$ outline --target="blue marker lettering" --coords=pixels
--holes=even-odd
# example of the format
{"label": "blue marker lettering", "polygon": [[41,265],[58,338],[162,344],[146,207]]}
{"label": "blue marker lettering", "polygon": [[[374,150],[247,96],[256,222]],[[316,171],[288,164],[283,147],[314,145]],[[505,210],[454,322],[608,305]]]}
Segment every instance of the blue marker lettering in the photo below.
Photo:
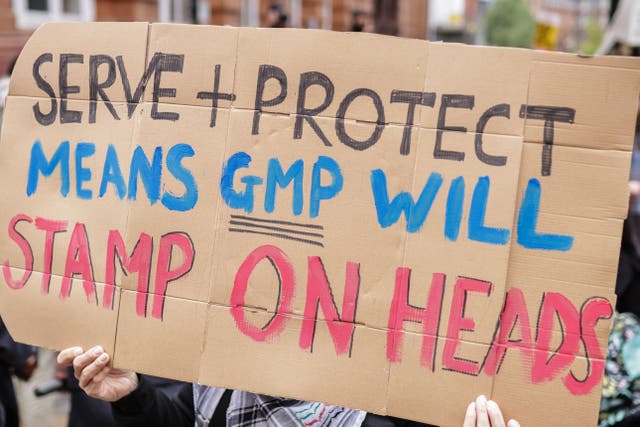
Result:
{"label": "blue marker lettering", "polygon": [[119,163],[119,160],[115,148],[111,143],[108,146],[102,173],[102,178],[99,193],[99,197],[103,197],[106,193],[108,184],[110,183],[115,186],[116,191],[119,198],[122,199],[126,196],[126,187]]}
{"label": "blue marker lettering", "polygon": [[232,155],[224,166],[220,184],[221,192],[223,199],[228,206],[235,209],[243,209],[249,214],[253,211],[254,201],[254,186],[262,184],[263,180],[259,177],[255,176],[248,176],[241,178],[241,182],[245,184],[245,192],[237,192],[233,186],[235,174],[238,169],[247,168],[251,161],[251,156],[244,152],[239,152]]}
{"label": "blue marker lettering", "polygon": [[449,240],[455,242],[458,238],[462,216],[464,198],[465,182],[463,177],[460,176],[452,180],[448,195],[446,208],[445,227],[445,237]]}
{"label": "blue marker lettering", "polygon": [[194,150],[190,145],[184,144],[177,144],[170,149],[166,157],[167,168],[174,177],[183,183],[185,190],[184,194],[178,197],[170,192],[164,192],[162,199],[162,204],[170,210],[179,211],[188,211],[194,207],[198,199],[198,191],[196,182],[191,172],[181,164],[181,160],[185,157],[191,157],[195,154]]}
{"label": "blue marker lettering", "polygon": [[91,169],[83,167],[83,159],[93,156],[95,153],[95,144],[91,143],[81,142],[77,144],[75,152],[76,187],[77,196],[81,199],[90,200],[92,197],[92,191],[83,187],[83,183],[91,180],[92,174]]}
{"label": "blue marker lettering", "polygon": [[526,248],[531,249],[553,250],[560,251],[567,251],[572,248],[574,239],[572,236],[553,234],[548,234],[538,233],[536,230],[539,213],[541,193],[541,184],[537,179],[531,178],[528,183],[518,217],[517,240],[520,245]]}
{"label": "blue marker lettering", "polygon": [[484,225],[485,221],[487,201],[490,187],[490,180],[488,176],[478,178],[474,191],[471,204],[468,225],[468,231],[469,239],[481,242],[499,245],[504,245],[509,241],[510,233],[510,229],[488,227]]}
{"label": "blue marker lettering", "polygon": [[396,195],[390,203],[389,198],[386,177],[382,169],[372,170],[370,179],[372,187],[376,208],[378,222],[382,228],[389,227],[397,222],[402,212],[404,213],[407,223],[406,230],[412,233],[418,232],[422,227],[437,195],[443,181],[442,175],[436,172],[431,173],[423,189],[417,202],[414,202],[412,195],[406,192],[402,192]]}
{"label": "blue marker lettering", "polygon": [[[310,218],[318,217],[320,202],[322,200],[328,200],[337,196],[343,188],[343,176],[337,162],[332,158],[325,156],[319,156],[313,167],[312,176],[312,181],[310,193]],[[321,183],[322,170],[328,171],[332,179],[331,184],[324,186]]]}
{"label": "blue marker lettering", "polygon": [[138,175],[141,178],[148,197],[152,205],[158,201],[160,197],[160,189],[162,169],[162,147],[156,147],[153,157],[152,164],[150,164],[141,146],[137,146],[133,153],[130,168],[128,200],[136,200],[137,196]]}
{"label": "blue marker lettering", "polygon": [[65,141],[61,143],[49,161],[48,162],[43,151],[41,142],[37,140],[32,147],[31,151],[27,187],[26,192],[29,197],[37,191],[39,172],[45,177],[50,176],[54,171],[58,165],[60,166],[61,182],[60,192],[62,196],[66,197],[69,191],[69,142]]}
{"label": "blue marker lettering", "polygon": [[276,184],[282,188],[287,187],[293,180],[293,196],[292,207],[293,213],[296,217],[301,214],[303,209],[303,180],[304,162],[300,159],[293,163],[285,175],[278,159],[272,158],[269,162],[266,184],[266,191],[264,205],[265,211],[269,213],[273,212],[275,208]]}

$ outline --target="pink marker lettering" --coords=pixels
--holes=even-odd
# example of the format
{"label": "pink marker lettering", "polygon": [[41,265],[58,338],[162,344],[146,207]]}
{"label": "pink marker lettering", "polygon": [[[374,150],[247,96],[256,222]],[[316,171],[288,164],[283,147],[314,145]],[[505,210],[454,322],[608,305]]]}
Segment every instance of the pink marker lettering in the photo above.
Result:
{"label": "pink marker lettering", "polygon": [[136,312],[138,316],[145,317],[147,310],[147,304],[151,265],[153,242],[152,237],[145,233],[141,233],[139,238],[134,247],[130,257],[128,256],[123,239],[119,231],[110,229],[108,237],[106,260],[106,285],[104,290],[103,307],[113,309],[113,299],[115,288],[115,277],[116,257],[119,262],[121,268],[125,274],[130,273],[138,273],[136,300]]}
{"label": "pink marker lettering", "polygon": [[[495,337],[485,360],[484,371],[487,375],[492,376],[496,375],[499,371],[504,358],[508,349],[513,348],[519,348],[531,361],[533,350],[533,346],[529,314],[527,308],[523,292],[517,288],[513,288],[508,291],[506,298],[505,305],[499,321],[498,332]],[[516,340],[511,339],[511,335],[517,326],[520,338]]]}
{"label": "pink marker lettering", "polygon": [[24,221],[32,224],[32,220],[28,215],[18,214],[12,218],[9,224],[8,231],[9,237],[16,243],[23,253],[24,261],[24,271],[22,277],[17,280],[13,280],[11,273],[11,267],[8,259],[3,263],[3,273],[6,284],[13,289],[20,289],[25,286],[26,283],[31,275],[33,268],[33,252],[29,243],[25,237],[16,230],[17,224]]}
{"label": "pink marker lettering", "polygon": [[[538,383],[551,380],[563,369],[571,365],[575,359],[580,343],[580,326],[579,313],[569,299],[562,294],[550,292],[544,294],[540,316],[538,323],[536,345],[536,350],[533,361],[532,374],[532,383]],[[553,333],[553,323],[556,316],[563,326],[562,331],[562,343],[549,358],[551,342]]]}
{"label": "pink marker lettering", "polygon": [[475,321],[469,317],[464,317],[465,308],[468,292],[477,292],[485,294],[489,297],[492,287],[492,283],[471,278],[459,277],[455,284],[448,325],[447,338],[443,351],[443,369],[454,371],[471,375],[478,375],[478,362],[457,357],[456,354],[460,344],[460,331],[474,332],[475,328]]}
{"label": "pink marker lettering", "polygon": [[71,290],[72,281],[75,274],[80,274],[83,280],[83,286],[88,302],[92,302],[93,299],[97,305],[97,299],[89,246],[85,225],[77,222],[72,233],[67,253],[64,276],[62,282],[60,294],[60,298],[65,299],[69,297]]}
{"label": "pink marker lettering", "polygon": [[423,324],[423,334],[421,352],[421,365],[426,368],[434,370],[435,356],[444,289],[445,275],[441,273],[433,274],[425,309],[413,306],[409,302],[409,295],[411,268],[398,268],[396,272],[395,289],[389,316],[387,336],[387,359],[392,362],[400,362],[402,358],[401,350],[403,335],[403,322],[409,321]]}
{"label": "pink marker lettering", "polygon": [[590,393],[594,387],[601,383],[605,368],[604,356],[599,344],[595,329],[597,324],[600,319],[609,319],[613,314],[613,309],[609,301],[600,297],[596,297],[587,301],[583,306],[581,313],[581,337],[584,343],[589,370],[585,379],[578,379],[571,370],[563,379],[563,383],[570,392],[575,395],[585,395]]}
{"label": "pink marker lettering", "polygon": [[37,229],[45,231],[44,260],[42,280],[42,292],[48,295],[49,291],[53,257],[53,249],[55,234],[61,232],[66,232],[68,221],[55,221],[37,217],[35,220],[35,225]]}
{"label": "pink marker lettering", "polygon": [[[265,245],[257,248],[249,254],[237,271],[230,301],[232,315],[238,328],[242,333],[259,342],[268,341],[276,337],[284,330],[286,319],[285,314],[290,312],[295,288],[295,277],[293,268],[290,261],[284,252],[272,245]],[[267,258],[276,271],[279,281],[279,297],[276,307],[276,312],[264,326],[256,326],[248,323],[245,317],[245,298],[250,276],[257,264]]]}
{"label": "pink marker lettering", "polygon": [[312,348],[318,315],[318,307],[322,308],[335,348],[336,354],[341,355],[350,352],[354,330],[354,322],[360,282],[359,271],[359,263],[347,262],[345,283],[342,310],[342,318],[338,313],[334,298],[321,259],[316,256],[308,258],[308,275],[306,299],[303,322],[299,342],[300,349],[308,350]]}
{"label": "pink marker lettering", "polygon": [[[164,308],[165,297],[168,284],[173,281],[177,280],[185,275],[192,269],[195,256],[195,251],[193,243],[188,235],[183,232],[172,232],[161,236],[156,272],[152,312],[152,316],[158,319],[162,319]],[[183,263],[174,269],[171,269],[172,252],[175,246],[182,252]]]}

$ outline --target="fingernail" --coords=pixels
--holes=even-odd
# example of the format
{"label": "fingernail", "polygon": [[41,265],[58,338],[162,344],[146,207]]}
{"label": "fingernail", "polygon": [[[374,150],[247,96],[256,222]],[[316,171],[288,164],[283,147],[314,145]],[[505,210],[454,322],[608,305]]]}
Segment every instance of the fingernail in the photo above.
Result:
{"label": "fingernail", "polygon": [[483,395],[479,395],[476,401],[476,403],[477,405],[482,408],[485,408],[487,404],[487,400],[485,396]]}
{"label": "fingernail", "polygon": [[513,420],[509,420],[508,425],[508,427],[520,427],[520,425],[517,421]]}
{"label": "fingernail", "polygon": [[98,361],[102,362],[106,362],[108,358],[108,354],[107,353],[103,353],[98,359]]}
{"label": "fingernail", "polygon": [[77,356],[83,353],[83,349],[80,347],[74,347],[71,352],[73,356]]}
{"label": "fingernail", "polygon": [[499,408],[496,402],[495,401],[489,400],[487,403],[488,410],[489,409],[493,411],[499,411]]}
{"label": "fingernail", "polygon": [[96,356],[100,355],[104,351],[102,347],[101,346],[97,346],[92,350],[92,354]]}
{"label": "fingernail", "polygon": [[475,412],[475,402],[471,402],[468,406],[467,411],[467,413],[471,413]]}

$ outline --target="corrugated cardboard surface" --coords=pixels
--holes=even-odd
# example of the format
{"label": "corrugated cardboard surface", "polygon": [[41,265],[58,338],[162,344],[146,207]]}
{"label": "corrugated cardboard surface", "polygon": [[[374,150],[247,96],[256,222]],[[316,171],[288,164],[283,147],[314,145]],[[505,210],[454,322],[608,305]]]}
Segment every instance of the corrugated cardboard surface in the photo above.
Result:
{"label": "corrugated cardboard surface", "polygon": [[[593,326],[599,358],[586,335],[571,337],[572,326],[558,313],[548,325],[538,324],[554,294],[578,313],[596,296],[611,306],[621,230],[628,203],[626,187],[640,81],[639,62],[621,58],[589,58],[521,50],[452,45],[378,36],[299,30],[272,30],[150,24],[50,24],[39,29],[27,44],[14,72],[0,146],[0,170],[6,184],[0,187],[0,224],[9,232],[0,239],[0,261],[8,261],[5,274],[17,281],[29,269],[19,242],[27,241],[33,252],[33,272],[22,287],[0,286],[0,312],[16,339],[53,348],[99,344],[114,353],[114,366],[200,383],[335,404],[447,426],[460,425],[466,404],[481,392],[497,400],[507,413],[527,426],[546,426],[552,414],[562,414],[563,426],[595,424],[601,388],[596,384],[579,396],[562,383],[566,375],[587,379],[604,354],[610,321],[602,318]],[[171,210],[159,200],[149,200],[146,185],[138,178],[138,198],[119,195],[113,183],[99,196],[109,150],[115,151],[128,192],[131,157],[140,149],[150,160],[155,151],[163,153],[160,195],[180,197],[186,192],[185,177],[169,167],[165,159],[177,144],[188,144],[194,151],[180,160],[197,185],[197,203],[185,211]],[[443,178],[423,225],[408,231],[406,214],[384,228],[377,217],[372,185],[374,173],[384,173],[389,199],[404,191],[417,200],[429,180]],[[518,219],[526,188],[534,178],[541,189],[536,231],[574,237],[567,251],[525,248],[518,238]],[[62,194],[59,166],[48,178],[39,173],[36,193],[25,192],[32,150],[38,140],[48,161],[63,141],[69,142],[69,193]],[[336,315],[356,304],[348,352],[338,352],[332,330],[350,331],[349,322],[333,318],[327,305],[319,304],[317,318],[309,318],[308,282],[324,278],[329,283]],[[229,206],[221,193],[222,170],[239,151],[251,156],[251,164],[237,170],[232,185],[240,193],[251,175],[264,179],[254,187],[252,209]],[[314,166],[334,160],[345,180],[337,197],[320,201],[317,216],[311,215]],[[277,189],[273,209],[265,203],[268,171],[279,161],[283,171],[302,162],[302,210],[294,212],[293,184]],[[390,312],[402,280],[401,268],[411,268],[405,308],[416,313],[433,301],[435,330],[413,319],[395,322]],[[504,341],[497,338],[507,294],[524,297],[531,337],[522,336],[522,317]],[[116,229],[129,258],[151,241],[148,281],[141,280],[134,261],[111,256],[106,239]],[[520,112],[524,105],[573,108],[573,119],[553,123],[553,148],[544,121]],[[90,122],[91,55],[106,55],[113,60],[112,84],[107,65],[99,65],[94,75],[113,104],[111,112],[100,95],[95,103],[95,120]],[[498,245],[478,240],[474,193],[489,181],[482,225],[504,236]],[[455,237],[446,233],[449,192],[454,182],[464,182],[459,231]],[[281,98],[256,111],[257,81],[265,64],[286,74],[286,97],[276,78],[266,79],[262,100]],[[564,357],[567,351],[574,360],[547,380],[536,378],[534,365],[543,357]],[[266,247],[272,258],[258,262],[248,276],[246,292],[238,300],[239,270],[254,250]],[[73,245],[84,238],[77,225],[83,223],[90,252],[93,286],[72,268],[84,255]],[[332,99],[319,84],[311,84],[302,103],[300,80],[314,71],[332,82]],[[423,93],[410,127],[407,123],[407,103],[397,102],[397,90]],[[157,73],[157,54],[175,55],[182,68]],[[166,271],[185,266],[185,273],[160,290],[155,283]],[[509,347],[496,376],[490,372],[490,354],[503,346]],[[255,330],[266,329],[271,332],[256,340],[243,332],[237,313]],[[81,111],[80,123],[67,123],[59,117],[64,100],[67,110]],[[49,112],[53,102],[58,110],[50,124],[38,124],[33,111]],[[357,302],[344,295],[347,277],[359,279]],[[172,236],[194,249],[193,265],[179,248],[168,243]],[[499,166],[485,163],[477,156],[479,140],[485,154],[504,157]],[[36,71],[55,93],[53,101],[33,77]],[[316,170],[316,184],[331,185],[331,174]],[[213,108],[207,93],[216,90],[227,95]],[[65,271],[74,273],[69,296],[63,291]],[[95,153],[77,155],[81,143],[94,143]],[[498,113],[480,127],[482,114],[496,105]],[[298,115],[301,107],[311,110],[328,104],[311,118]],[[67,75],[60,77],[60,62],[71,55]],[[151,64],[156,65],[145,86],[138,84]],[[122,82],[122,67],[128,72],[129,94]],[[115,271],[115,289],[108,284],[107,271]],[[381,137],[368,148],[364,142],[378,132]],[[441,297],[436,293],[438,277],[445,281]],[[576,340],[581,344],[573,352],[564,345]],[[312,343],[302,340],[312,324]],[[461,292],[471,278],[476,289]],[[70,86],[65,101],[59,86]],[[435,344],[425,357],[424,343]],[[33,62],[49,52],[37,69]],[[540,343],[548,338],[549,355]],[[86,180],[77,186],[78,171]]]}

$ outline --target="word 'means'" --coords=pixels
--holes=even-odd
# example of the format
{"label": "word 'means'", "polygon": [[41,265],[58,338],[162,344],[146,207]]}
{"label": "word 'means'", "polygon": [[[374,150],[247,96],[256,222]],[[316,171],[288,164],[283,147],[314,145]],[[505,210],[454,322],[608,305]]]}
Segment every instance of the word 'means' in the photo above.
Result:
{"label": "word 'means'", "polygon": [[[388,98],[390,105],[385,107],[382,96],[371,88],[357,88],[350,91],[340,100],[335,99],[335,87],[330,77],[318,71],[300,73],[298,84],[293,139],[302,139],[305,122],[325,146],[333,146],[331,141],[315,120],[332,105],[338,105],[335,117],[335,137],[343,144],[355,150],[366,150],[379,141],[387,123],[387,108],[406,108],[406,118],[399,151],[403,156],[410,153],[416,108],[435,108],[439,100],[437,126],[433,155],[437,159],[463,161],[466,153],[445,148],[443,138],[446,132],[467,132],[467,128],[450,122],[446,117],[450,109],[474,110],[476,96],[467,94],[437,94],[433,92],[392,90]],[[131,118],[141,100],[147,84],[152,80],[151,119],[177,121],[181,115],[166,105],[160,110],[162,99],[176,98],[178,88],[163,86],[162,77],[165,73],[183,73],[185,58],[183,54],[154,53],[138,82],[131,82],[123,57],[102,54],[92,55],[69,53],[59,54],[57,91],[44,77],[41,68],[42,64],[55,62],[52,53],[44,53],[33,62],[32,73],[36,84],[49,98],[49,108],[36,101],[33,107],[34,117],[39,124],[47,126],[58,120],[60,124],[82,123],[85,111],[71,109],[68,104],[69,95],[80,93],[81,85],[69,81],[70,67],[88,66],[88,81],[84,83],[88,89],[88,123],[95,123],[98,104],[102,103],[115,120],[122,120],[111,101],[110,92],[114,86],[120,86],[127,102],[127,119]],[[285,70],[274,65],[262,64],[258,68],[251,134],[259,135],[261,114],[267,108],[278,106],[288,98],[289,80]],[[530,105],[524,104],[519,107],[518,118],[544,121],[544,141],[541,174],[547,177],[551,172],[553,139],[555,122],[573,123],[576,110],[562,106]],[[511,119],[511,104],[497,103],[481,113],[476,123],[474,149],[478,159],[487,165],[502,166],[508,162],[506,156],[486,152],[483,143],[483,135],[489,120]],[[364,139],[357,139],[348,134],[345,119],[352,104],[359,99],[370,100],[375,110],[371,135]],[[213,87],[198,92],[196,98],[211,101],[210,127],[216,126],[219,101],[236,101],[236,94],[220,92],[222,65],[218,63],[213,69]],[[311,91],[320,94],[321,102],[314,96],[312,107],[307,98]],[[275,84],[277,95],[267,98],[266,92],[272,93]]]}

